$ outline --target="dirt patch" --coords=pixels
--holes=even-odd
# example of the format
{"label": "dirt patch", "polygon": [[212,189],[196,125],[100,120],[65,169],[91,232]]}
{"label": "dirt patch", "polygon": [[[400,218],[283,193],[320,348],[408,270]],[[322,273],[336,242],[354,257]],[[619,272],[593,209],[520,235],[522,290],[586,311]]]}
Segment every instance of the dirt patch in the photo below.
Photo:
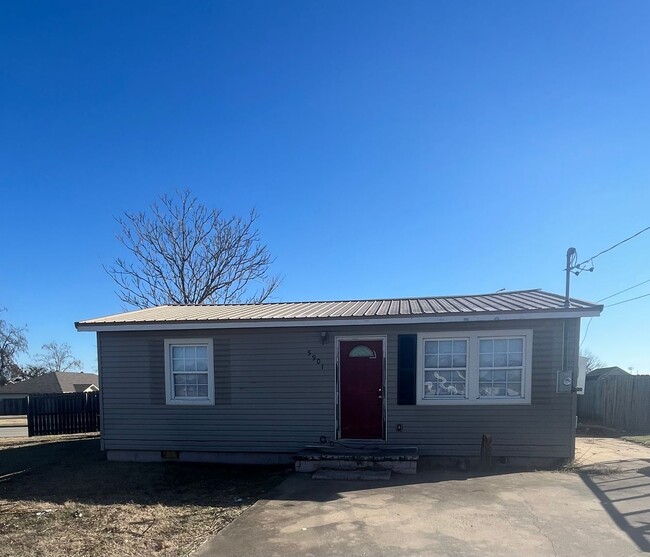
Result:
{"label": "dirt patch", "polygon": [[576,456],[574,461],[566,468],[571,471],[586,472],[592,475],[601,475],[614,474],[645,467],[650,460],[650,448],[634,444],[621,439],[597,437],[581,437],[576,439]]}
{"label": "dirt patch", "polygon": [[286,469],[275,467],[251,467],[180,463],[130,463],[105,461],[97,437],[67,436],[54,439],[3,440],[0,446],[0,557],[74,557],[159,555],[164,557],[187,555],[209,536],[229,523],[286,476]]}

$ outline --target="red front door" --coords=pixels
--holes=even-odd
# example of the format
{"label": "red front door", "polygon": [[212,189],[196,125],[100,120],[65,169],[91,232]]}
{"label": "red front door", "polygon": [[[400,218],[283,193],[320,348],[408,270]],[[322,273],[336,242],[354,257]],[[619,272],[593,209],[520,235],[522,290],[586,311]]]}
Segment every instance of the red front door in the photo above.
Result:
{"label": "red front door", "polygon": [[339,347],[340,379],[340,434],[342,439],[383,439],[383,342],[379,340],[360,340],[358,341],[340,341]]}

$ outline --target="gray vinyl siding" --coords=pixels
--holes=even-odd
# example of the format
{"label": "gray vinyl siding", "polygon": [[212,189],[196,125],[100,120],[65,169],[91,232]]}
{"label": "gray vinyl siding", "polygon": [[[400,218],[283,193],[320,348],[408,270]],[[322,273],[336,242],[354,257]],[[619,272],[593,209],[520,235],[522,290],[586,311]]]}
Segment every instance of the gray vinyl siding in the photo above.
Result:
{"label": "gray vinyl siding", "polygon": [[[251,452],[294,452],[324,436],[331,440],[335,438],[335,336],[387,335],[387,443],[394,445],[417,445],[424,456],[473,456],[479,454],[482,433],[492,433],[494,455],[536,457],[571,457],[573,442],[573,394],[556,394],[556,372],[562,368],[563,324],[567,327],[570,351],[568,361],[577,363],[578,319],[406,326],[329,328],[254,329],[191,331],[98,332],[103,419],[101,433],[106,450],[155,450]],[[495,329],[533,329],[532,400],[530,405],[457,405],[451,406],[397,405],[397,334],[457,330],[491,330]],[[213,338],[216,400],[214,406],[179,406],[165,404],[164,338]],[[317,365],[308,354],[308,349],[316,354],[322,365]],[[329,332],[326,344],[321,343],[321,330]],[[399,423],[403,431],[396,432]]]}

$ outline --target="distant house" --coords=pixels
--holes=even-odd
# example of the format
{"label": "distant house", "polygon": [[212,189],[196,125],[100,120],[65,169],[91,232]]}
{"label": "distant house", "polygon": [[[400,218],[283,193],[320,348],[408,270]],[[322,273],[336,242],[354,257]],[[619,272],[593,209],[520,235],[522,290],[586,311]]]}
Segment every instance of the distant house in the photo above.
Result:
{"label": "distant house", "polygon": [[70,393],[81,392],[91,392],[98,391],[99,380],[97,374],[78,372],[53,372],[18,382],[0,386],[0,400],[15,398],[21,398],[29,395]]}
{"label": "distant house", "polygon": [[590,371],[586,376],[586,381],[593,381],[601,379],[606,377],[619,376],[627,376],[631,374],[621,368],[616,366],[600,368]]}

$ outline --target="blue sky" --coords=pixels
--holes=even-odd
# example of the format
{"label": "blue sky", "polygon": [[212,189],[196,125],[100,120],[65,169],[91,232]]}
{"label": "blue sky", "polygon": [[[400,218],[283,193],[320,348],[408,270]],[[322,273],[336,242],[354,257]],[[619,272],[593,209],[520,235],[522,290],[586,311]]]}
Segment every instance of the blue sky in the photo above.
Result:
{"label": "blue sky", "polygon": [[[565,250],[575,245],[581,261],[650,224],[650,4],[646,1],[424,2],[31,2],[24,0],[0,4],[0,167],[2,262],[0,298],[6,320],[27,327],[32,357],[48,341],[69,342],[88,370],[96,368],[94,334],[75,332],[73,322],[123,309],[102,266],[120,253],[114,216],[147,207],[160,194],[188,187],[205,203],[236,215],[257,207],[261,234],[276,257],[273,271],[285,276],[276,300],[343,299],[477,293],[538,287],[562,293]],[[650,373],[649,298],[609,308],[591,324],[583,345],[610,364]],[[650,277],[650,231],[596,259],[596,270],[573,279],[572,294],[593,302]],[[650,292],[650,283],[609,301],[614,302]]]}

